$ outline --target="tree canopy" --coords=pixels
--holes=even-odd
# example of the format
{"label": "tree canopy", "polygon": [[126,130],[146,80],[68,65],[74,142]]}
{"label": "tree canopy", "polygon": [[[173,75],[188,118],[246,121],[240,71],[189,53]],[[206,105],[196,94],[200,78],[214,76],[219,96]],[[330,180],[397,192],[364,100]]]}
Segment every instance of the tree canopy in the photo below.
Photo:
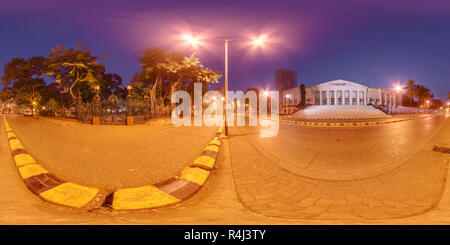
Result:
{"label": "tree canopy", "polygon": [[52,50],[52,52],[48,54],[49,62],[47,74],[55,79],[55,83],[61,88],[63,93],[69,93],[74,100],[76,97],[73,91],[74,87],[85,81],[91,88],[98,85],[105,72],[105,66],[97,63],[97,57],[92,55],[90,50],[78,44],[76,49],[71,49],[73,48],[66,49],[62,46],[58,46]]}
{"label": "tree canopy", "polygon": [[26,60],[21,58],[14,58],[4,66],[4,73],[1,79],[4,89],[2,92],[2,99],[9,99],[14,98],[15,102],[18,104],[29,106],[35,101],[40,101],[42,92],[45,88],[45,82],[42,75],[46,72],[47,60],[42,57],[33,57]]}

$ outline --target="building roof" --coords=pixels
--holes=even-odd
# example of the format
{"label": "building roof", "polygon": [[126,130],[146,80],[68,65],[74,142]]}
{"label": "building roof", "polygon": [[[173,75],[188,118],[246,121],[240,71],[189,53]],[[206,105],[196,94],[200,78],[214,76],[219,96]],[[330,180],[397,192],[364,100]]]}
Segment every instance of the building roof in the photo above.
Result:
{"label": "building roof", "polygon": [[313,85],[310,87],[321,86],[328,86],[326,85],[333,86],[346,86],[350,85],[355,86],[359,86],[367,88],[369,86],[367,86],[363,84],[358,83],[345,80],[341,79],[336,79],[338,80],[334,80],[326,82]]}

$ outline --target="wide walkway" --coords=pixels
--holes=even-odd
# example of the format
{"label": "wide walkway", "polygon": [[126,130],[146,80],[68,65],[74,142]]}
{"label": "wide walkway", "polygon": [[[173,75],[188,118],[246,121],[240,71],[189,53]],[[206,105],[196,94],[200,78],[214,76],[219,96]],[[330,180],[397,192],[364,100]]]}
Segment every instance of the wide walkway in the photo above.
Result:
{"label": "wide walkway", "polygon": [[[232,134],[228,139],[224,139],[217,162],[218,169],[214,170],[205,187],[191,198],[177,205],[151,210],[112,212],[108,208],[86,212],[54,205],[43,201],[26,189],[15,170],[9,151],[4,130],[0,130],[0,194],[0,224],[450,224],[450,183],[444,180],[448,173],[449,155],[432,152],[428,147],[437,142],[450,144],[450,120],[444,121],[444,117],[431,121],[424,120],[411,124],[415,129],[428,127],[434,136],[423,144],[424,147],[404,157],[403,165],[397,170],[390,170],[376,177],[349,181],[335,181],[306,178],[281,167],[258,154],[251,156],[247,148],[240,149],[250,131],[239,132],[232,128]],[[281,124],[280,133],[298,131],[301,126],[297,125]],[[396,124],[374,126],[381,132]],[[252,196],[258,196],[260,202],[251,201]],[[245,155],[238,155],[242,151],[246,151]],[[328,132],[333,135],[334,129]],[[310,193],[309,197],[301,199]],[[4,126],[1,120],[0,127]]]}
{"label": "wide walkway", "polygon": [[189,166],[202,150],[215,135],[216,127],[175,127],[171,125],[158,124],[129,126],[121,125],[107,125],[95,126],[77,123],[52,121],[48,120],[36,120],[29,117],[17,116],[7,116],[9,123],[27,151],[47,170],[59,177],[79,184],[107,189],[113,189],[151,184],[176,176],[182,169]]}

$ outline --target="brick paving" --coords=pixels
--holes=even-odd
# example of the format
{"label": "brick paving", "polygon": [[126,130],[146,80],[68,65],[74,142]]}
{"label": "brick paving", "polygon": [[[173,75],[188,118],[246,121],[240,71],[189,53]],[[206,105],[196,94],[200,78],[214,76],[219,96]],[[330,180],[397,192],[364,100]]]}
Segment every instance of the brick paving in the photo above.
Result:
{"label": "brick paving", "polygon": [[47,170],[60,178],[83,185],[111,189],[140,186],[159,182],[177,175],[184,168],[189,166],[213,137],[218,127],[177,127],[161,124],[127,126],[119,125],[115,126],[111,125],[94,126],[70,122],[56,122],[48,120],[36,120],[27,117],[17,116],[8,118],[11,126],[27,151]]}
{"label": "brick paving", "polygon": [[[8,151],[5,132],[0,131],[0,162],[5,164],[0,164],[0,193],[8,193],[8,195],[0,195],[0,224],[450,224],[450,184],[443,179],[447,173],[448,155],[431,151],[419,151],[407,158],[401,169],[389,171],[378,178],[373,178],[357,181],[329,181],[309,179],[279,168],[274,169],[266,159],[252,157],[237,162],[235,152],[242,146],[235,141],[240,137],[231,137],[224,140],[218,158],[217,169],[213,170],[206,186],[190,199],[177,205],[154,210],[112,212],[106,209],[84,212],[54,205],[44,202],[30,192],[23,184],[14,168],[14,164]],[[447,123],[447,131],[432,139],[432,143],[448,144],[450,139],[450,127]],[[252,195],[260,199],[250,202]]]}
{"label": "brick paving", "polygon": [[[313,219],[338,220],[353,219],[357,220],[398,218],[421,214],[437,206],[443,192],[448,169],[448,156],[431,151],[430,145],[425,145],[423,149],[412,152],[405,150],[405,155],[401,164],[396,163],[396,168],[377,173],[377,175],[361,179],[357,178],[340,181],[333,179],[332,172],[327,172],[331,180],[326,180],[326,174],[322,174],[320,179],[309,176],[307,172],[291,171],[286,164],[281,167],[279,163],[262,154],[257,144],[249,142],[252,134],[244,129],[235,128],[234,132],[239,136],[231,137],[231,151],[233,172],[236,190],[243,204],[255,212],[266,216],[291,219]],[[300,145],[282,145],[286,149],[302,153],[307,157],[308,152]],[[404,124],[404,127],[416,127],[415,123]],[[352,155],[365,154],[367,153],[355,151]],[[380,137],[380,144],[384,139],[389,146],[389,140]],[[441,124],[442,120],[436,119],[436,124]],[[296,130],[291,127],[284,130]],[[295,160],[291,160],[291,164],[295,164]],[[356,139],[359,135],[353,135]]]}

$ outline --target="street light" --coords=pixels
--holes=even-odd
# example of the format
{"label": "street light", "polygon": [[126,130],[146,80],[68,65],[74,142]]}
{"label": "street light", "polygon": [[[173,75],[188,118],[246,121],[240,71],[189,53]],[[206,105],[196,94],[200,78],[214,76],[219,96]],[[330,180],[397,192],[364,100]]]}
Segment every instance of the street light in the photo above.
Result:
{"label": "street light", "polygon": [[128,91],[128,95],[131,95],[132,86],[130,85],[129,84],[126,88]]}
{"label": "street light", "polygon": [[267,37],[267,35],[261,35],[258,37],[253,39],[253,44],[256,46],[261,46],[266,41]]}
{"label": "street light", "polygon": [[183,39],[191,45],[194,46],[196,46],[199,42],[198,38],[188,34],[183,34],[182,36],[182,40]]}
{"label": "street light", "polygon": [[36,107],[37,103],[36,101],[32,101],[33,109],[33,115],[36,119],[37,115],[38,117],[37,106]]}
{"label": "street light", "polygon": [[[243,39],[230,39],[226,38],[224,39],[219,39],[223,41],[224,41],[225,49],[225,70],[224,74],[225,84],[225,105],[229,104],[228,103],[228,95],[227,97],[228,91],[228,62],[229,64],[228,57],[228,45],[230,41],[234,41],[241,40]],[[188,34],[182,34],[182,39],[184,39],[187,43],[193,45],[191,46],[195,46],[200,42],[198,38]],[[261,35],[258,37],[253,39],[252,42],[254,46],[260,46],[264,44],[268,37],[267,35]],[[226,116],[225,117],[225,135],[228,135],[228,120]],[[233,106],[234,108],[234,104],[233,102]]]}
{"label": "street light", "polygon": [[395,106],[397,106],[397,93],[401,93],[403,89],[402,86],[397,84],[398,85],[395,85],[394,89],[395,91],[394,96],[393,100],[394,99]]}

